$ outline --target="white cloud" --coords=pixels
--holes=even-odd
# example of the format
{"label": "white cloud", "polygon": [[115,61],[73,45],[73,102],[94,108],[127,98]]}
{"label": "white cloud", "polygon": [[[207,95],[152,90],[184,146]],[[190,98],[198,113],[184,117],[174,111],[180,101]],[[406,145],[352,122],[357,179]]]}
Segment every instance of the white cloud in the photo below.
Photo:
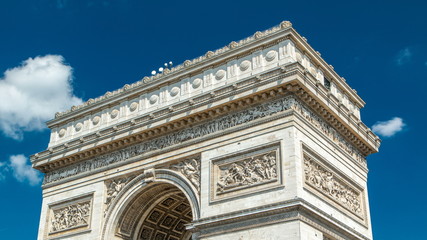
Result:
{"label": "white cloud", "polygon": [[23,182],[28,181],[29,184],[33,186],[39,184],[41,180],[41,178],[38,172],[34,169],[31,166],[28,159],[24,156],[24,155],[21,154],[17,155],[12,155],[9,160],[10,162],[9,166],[13,173],[13,175],[19,182]]}
{"label": "white cloud", "polygon": [[82,100],[73,95],[73,90],[71,85],[72,77],[72,68],[64,63],[63,57],[58,55],[47,55],[28,59],[23,62],[22,65],[5,71],[3,78],[0,78],[0,131],[7,136],[17,140],[22,140],[24,131],[28,131],[41,130],[45,128],[45,121],[53,119],[55,112],[67,110],[72,106],[81,104]]}
{"label": "white cloud", "polygon": [[5,178],[4,172],[8,171],[7,166],[6,168],[6,163],[2,162],[0,162],[0,181],[4,180]]}
{"label": "white cloud", "polygon": [[412,57],[412,53],[409,48],[405,48],[401,50],[400,50],[395,59],[397,65],[401,66],[402,65],[410,61],[411,57]]}
{"label": "white cloud", "polygon": [[375,123],[372,127],[372,130],[376,133],[382,136],[386,137],[390,137],[394,135],[398,132],[402,130],[405,125],[405,124],[402,119],[398,117],[395,117],[390,120]]}

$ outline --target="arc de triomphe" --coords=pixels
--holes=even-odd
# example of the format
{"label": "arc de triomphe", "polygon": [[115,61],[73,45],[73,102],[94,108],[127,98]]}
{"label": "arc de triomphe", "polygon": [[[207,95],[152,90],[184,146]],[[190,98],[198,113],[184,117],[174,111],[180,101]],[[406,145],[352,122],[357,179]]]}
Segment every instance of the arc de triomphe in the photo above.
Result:
{"label": "arc de triomphe", "polygon": [[286,20],[279,25],[214,51],[208,51],[205,55],[136,82],[75,107],[66,112],[59,113],[47,124],[52,131],[48,149],[31,156],[33,167],[44,173],[43,200],[40,222],[39,239],[124,239],[141,240],[145,239],[168,240],[206,239],[372,239],[367,188],[367,156],[378,151],[380,140],[360,119],[360,110],[365,104],[354,90],[321,57],[292,27]]}

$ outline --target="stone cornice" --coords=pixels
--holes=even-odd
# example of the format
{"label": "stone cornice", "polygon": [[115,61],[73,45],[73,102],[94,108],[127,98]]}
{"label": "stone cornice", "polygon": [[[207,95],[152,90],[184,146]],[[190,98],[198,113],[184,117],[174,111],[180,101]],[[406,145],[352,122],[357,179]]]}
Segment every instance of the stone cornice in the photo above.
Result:
{"label": "stone cornice", "polygon": [[[176,106],[159,110],[153,114],[142,115],[129,121],[80,138],[32,156],[33,166],[43,172],[47,172],[87,159],[132,145],[171,132],[191,126],[198,122],[204,121],[264,101],[281,94],[293,93],[298,96],[319,115],[330,124],[366,156],[377,151],[379,144],[379,139],[362,123],[347,113],[331,95],[327,94],[327,90],[304,72],[302,67],[298,63],[280,67],[256,77],[251,77],[196,98],[185,102],[178,102]],[[231,102],[226,101],[228,96],[240,96]],[[267,86],[272,84],[278,84],[273,87],[261,89],[261,86]],[[255,94],[249,93],[255,88],[260,89]],[[213,107],[208,109],[207,104],[218,103]],[[170,118],[171,122],[165,123],[164,118]],[[311,87],[315,89],[309,89],[307,86]]]}
{"label": "stone cornice", "polygon": [[[252,208],[218,215],[214,217],[202,218],[193,221],[188,227],[189,230],[194,231],[201,231],[203,237],[206,237],[218,234],[222,231],[227,232],[227,229],[232,229],[234,232],[241,221],[249,221],[254,220],[252,224],[260,225],[286,221],[301,220],[331,235],[338,237],[343,235],[348,239],[368,239],[368,238],[351,228],[345,223],[342,222],[301,198],[297,198],[290,200],[276,203],[260,207]],[[241,228],[243,229],[252,227],[251,225]]]}
{"label": "stone cornice", "polygon": [[[366,156],[372,153],[376,153],[380,145],[381,141],[378,136],[374,134],[370,128],[369,128],[348,109],[321,84],[310,74],[304,71],[304,82],[296,92],[296,94],[318,113],[330,123],[345,136],[349,137],[350,141],[355,140],[354,144],[360,148],[362,152],[366,153]],[[375,150],[366,150],[370,147],[366,145],[371,145]],[[361,139],[356,140],[355,135],[361,136]]]}
{"label": "stone cornice", "polygon": [[346,94],[348,94],[358,105],[361,109],[366,103],[357,95],[356,91],[349,86],[346,82],[346,80],[342,77],[335,71],[333,66],[329,64],[322,58],[320,53],[312,48],[308,43],[307,38],[303,37],[297,32],[292,27],[293,39],[297,46],[308,51],[305,53],[308,54],[310,59],[315,61],[315,63],[321,66],[321,68],[327,72],[329,76],[334,79],[330,79],[339,86],[339,88],[344,89]]}
{"label": "stone cornice", "polygon": [[56,114],[54,119],[46,123],[51,127],[70,118],[78,118],[79,115],[92,111],[106,105],[115,104],[111,102],[119,102],[132,96],[151,89],[155,89],[161,86],[181,79],[187,76],[195,75],[199,72],[207,69],[231,59],[235,58],[240,55],[244,55],[270,44],[276,40],[278,34],[283,35],[287,35],[292,28],[292,24],[288,21],[284,21],[279,25],[266,30],[262,32],[257,32],[252,36],[237,42],[233,41],[227,46],[214,51],[209,51],[203,56],[190,60],[186,60],[181,64],[165,72],[150,77],[146,76],[141,80],[132,84],[126,84],[120,89],[106,93],[102,96],[95,99],[90,99],[82,105],[72,107],[70,110]]}
{"label": "stone cornice", "polygon": [[82,105],[72,107],[71,110],[61,113],[57,113],[55,118],[47,123],[50,128],[81,118],[87,115],[112,106],[117,105],[122,102],[155,89],[159,89],[161,86],[179,81],[186,77],[196,75],[205,70],[226,63],[226,62],[262,49],[267,48],[271,45],[285,40],[290,39],[304,51],[310,59],[315,60],[314,64],[328,73],[329,76],[333,77],[333,82],[339,86],[351,99],[360,108],[364,106],[364,102],[333,69],[331,66],[326,63],[314,49],[306,42],[305,38],[301,37],[292,27],[290,22],[284,21],[279,25],[262,32],[257,32],[252,36],[237,42],[232,41],[229,45],[215,51],[208,51],[204,56],[191,60],[187,60],[182,64],[155,76],[145,77],[140,81],[131,84],[127,84],[120,89],[107,93],[100,97],[95,99],[90,99]]}

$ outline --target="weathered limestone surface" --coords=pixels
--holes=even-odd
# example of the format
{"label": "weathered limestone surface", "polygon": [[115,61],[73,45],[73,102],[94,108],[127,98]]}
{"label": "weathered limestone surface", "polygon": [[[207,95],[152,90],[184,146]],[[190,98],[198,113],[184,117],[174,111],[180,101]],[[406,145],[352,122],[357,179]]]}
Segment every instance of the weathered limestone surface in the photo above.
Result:
{"label": "weathered limestone surface", "polygon": [[365,104],[346,83],[307,43],[291,26],[288,21],[277,26],[215,51],[209,51],[203,56],[134,83],[61,113],[48,123],[52,131],[49,148],[31,157],[34,167],[45,173],[39,235],[39,239],[249,239],[372,239],[367,188],[367,169],[366,156],[378,151],[380,140],[360,120],[360,109]]}

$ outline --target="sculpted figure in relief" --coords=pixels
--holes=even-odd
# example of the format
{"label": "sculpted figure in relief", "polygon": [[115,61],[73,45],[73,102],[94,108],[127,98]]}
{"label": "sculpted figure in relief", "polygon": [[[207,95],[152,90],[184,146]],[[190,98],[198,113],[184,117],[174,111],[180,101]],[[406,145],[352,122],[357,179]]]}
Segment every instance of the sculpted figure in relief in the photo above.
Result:
{"label": "sculpted figure in relief", "polygon": [[86,202],[84,203],[80,203],[64,207],[53,211],[53,216],[51,220],[51,232],[55,232],[72,228],[89,225],[88,223],[90,212],[90,202]]}
{"label": "sculpted figure in relief", "polygon": [[177,164],[171,166],[171,168],[180,171],[183,175],[189,179],[191,183],[195,186],[197,190],[200,190],[200,160],[195,158],[191,158],[183,161]]}
{"label": "sculpted figure in relief", "polygon": [[106,207],[104,211],[104,216],[105,216],[112,202],[123,188],[133,177],[124,177],[126,178],[121,178],[113,180],[110,181],[107,185],[107,196],[104,202],[106,205]]}
{"label": "sculpted figure in relief", "polygon": [[305,182],[310,185],[314,187],[338,202],[345,207],[355,213],[360,214],[362,213],[361,206],[360,193],[345,184],[341,181],[332,173],[313,161],[308,155],[304,155],[304,162]]}
{"label": "sculpted figure in relief", "polygon": [[259,105],[258,106],[233,113],[207,123],[184,129],[174,133],[137,144],[114,152],[101,155],[89,160],[77,163],[67,167],[52,171],[46,174],[44,178],[44,184],[53,182],[82,173],[92,171],[96,169],[106,167],[111,164],[123,161],[135,156],[144,154],[150,151],[161,149],[190,140],[230,128],[236,126],[244,124],[253,120],[265,117],[280,112],[291,109],[300,113],[309,121],[331,139],[340,147],[360,163],[366,166],[366,161],[360,152],[348,142],[331,126],[309,110],[301,103],[291,96],[288,96],[277,100]]}
{"label": "sculpted figure in relief", "polygon": [[232,163],[228,165],[220,167],[220,175],[219,180],[217,183],[217,192],[223,192],[227,190],[242,186],[249,185],[266,182],[272,180],[277,179],[276,151],[271,151],[271,152],[256,156],[251,157],[240,161]]}

